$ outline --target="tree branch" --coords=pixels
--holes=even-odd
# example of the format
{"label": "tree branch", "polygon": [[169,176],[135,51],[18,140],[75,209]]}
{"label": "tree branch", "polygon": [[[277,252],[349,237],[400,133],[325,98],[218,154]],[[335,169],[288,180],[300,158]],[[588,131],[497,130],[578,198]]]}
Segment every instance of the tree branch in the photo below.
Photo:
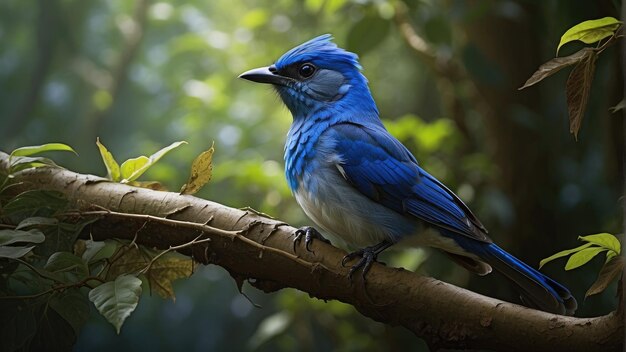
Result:
{"label": "tree branch", "polygon": [[[623,315],[614,313],[596,318],[578,318],[555,315],[486,297],[446,283],[401,269],[375,264],[369,273],[366,287],[358,277],[352,285],[347,278],[348,269],[340,265],[344,251],[319,241],[313,243],[313,252],[307,252],[302,244],[293,253],[292,234],[296,229],[282,222],[264,217],[252,211],[233,209],[214,202],[170,192],[160,192],[113,183],[92,175],[83,175],[59,168],[42,167],[18,172],[10,189],[14,193],[32,189],[46,189],[62,192],[78,211],[75,215],[99,217],[83,235],[99,240],[115,237],[135,240],[140,244],[166,249],[198,239],[209,240],[179,250],[202,263],[222,266],[240,283],[246,280],[266,293],[285,288],[296,288],[316,298],[327,300],[335,299],[352,305],[362,314],[385,324],[403,326],[424,339],[434,348],[463,348],[517,351],[543,351],[566,350],[570,351],[619,350],[623,340]],[[0,152],[0,172],[7,172],[8,155]]]}

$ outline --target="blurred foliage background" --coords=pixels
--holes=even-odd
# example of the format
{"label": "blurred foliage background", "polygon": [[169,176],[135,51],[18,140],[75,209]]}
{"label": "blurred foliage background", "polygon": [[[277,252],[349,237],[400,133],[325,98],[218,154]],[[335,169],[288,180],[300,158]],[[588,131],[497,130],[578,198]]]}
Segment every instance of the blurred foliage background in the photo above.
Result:
{"label": "blurred foliage background", "polygon": [[[620,100],[622,82],[617,49],[611,48],[599,59],[586,117],[577,143],[569,133],[564,89],[567,73],[562,72],[536,86],[521,92],[517,90],[541,63],[553,57],[561,33],[583,20],[619,15],[619,1],[508,1],[264,0],[162,1],[3,0],[0,7],[0,150],[49,142],[64,142],[74,147],[81,156],[59,156],[60,164],[79,173],[106,174],[95,144],[97,136],[119,160],[153,152],[179,139],[190,143],[169,154],[142,179],[160,181],[175,191],[185,182],[192,159],[215,141],[214,178],[198,195],[233,207],[249,206],[299,226],[309,223],[291,196],[283,176],[282,145],[292,117],[271,90],[235,78],[246,69],[269,65],[289,48],[320,34],[333,33],[338,44],[358,53],[387,128],[409,146],[423,166],[459,194],[477,214],[499,244],[533,266],[556,251],[577,246],[576,236],[600,232],[620,233],[622,118],[607,111]],[[263,308],[254,308],[221,267],[201,267],[191,278],[177,282],[175,303],[145,294],[136,312],[128,319],[119,336],[97,313],[82,331],[76,350],[303,350],[425,350],[425,344],[401,328],[388,327],[360,316],[352,307],[336,302],[323,302],[291,289],[267,295],[244,286],[244,291]],[[495,297],[518,303],[514,290],[502,276],[474,277],[435,251],[416,249],[391,253],[383,260]],[[580,302],[579,316],[603,315],[615,307],[614,288],[582,301],[602,262],[596,258],[592,264],[568,273],[556,262],[543,270],[569,287]],[[567,44],[561,56],[579,50],[578,44]],[[423,40],[422,52],[408,44],[417,38]]]}

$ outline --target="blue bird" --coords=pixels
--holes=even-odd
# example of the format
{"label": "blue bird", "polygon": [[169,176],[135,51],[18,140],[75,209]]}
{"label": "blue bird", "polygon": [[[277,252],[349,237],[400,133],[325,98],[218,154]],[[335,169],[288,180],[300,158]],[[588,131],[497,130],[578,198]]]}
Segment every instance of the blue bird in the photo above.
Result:
{"label": "blue bird", "polygon": [[[288,133],[284,151],[287,181],[297,201],[307,215],[326,233],[342,240],[349,245],[364,248],[345,256],[342,265],[353,258],[362,257],[350,270],[350,278],[355,270],[362,269],[363,278],[379,253],[394,244],[408,239],[411,245],[430,246],[444,251],[455,261],[469,270],[481,275],[489,274],[493,267],[511,280],[519,289],[523,304],[552,313],[573,315],[578,305],[568,289],[519,260],[493,243],[483,225],[465,204],[443,184],[420,167],[411,152],[385,129],[356,55],[338,47],[328,34],[317,37],[286,52],[273,65],[248,71],[239,76],[245,80],[273,85],[284,103],[293,114],[293,123]],[[306,228],[298,233],[305,235],[307,249],[310,242],[319,233],[311,228]]]}

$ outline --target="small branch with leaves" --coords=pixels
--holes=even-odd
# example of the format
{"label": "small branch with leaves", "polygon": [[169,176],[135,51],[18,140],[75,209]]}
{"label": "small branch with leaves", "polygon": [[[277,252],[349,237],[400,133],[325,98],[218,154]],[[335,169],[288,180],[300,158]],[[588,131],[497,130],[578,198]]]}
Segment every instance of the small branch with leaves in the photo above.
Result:
{"label": "small branch with leaves", "polygon": [[[598,57],[605,49],[615,44],[617,40],[622,38],[622,22],[612,17],[606,17],[601,19],[585,21],[571,28],[564,33],[557,48],[557,53],[563,45],[575,41],[580,41],[586,44],[598,44],[594,47],[586,47],[571,55],[564,57],[557,57],[541,65],[538,69],[525,83],[520,90],[530,87],[566,67],[575,65],[568,78],[566,85],[566,91],[570,131],[577,140],[587,104],[595,71],[595,64]],[[613,112],[618,110],[616,106]],[[623,105],[621,102],[618,106]]]}

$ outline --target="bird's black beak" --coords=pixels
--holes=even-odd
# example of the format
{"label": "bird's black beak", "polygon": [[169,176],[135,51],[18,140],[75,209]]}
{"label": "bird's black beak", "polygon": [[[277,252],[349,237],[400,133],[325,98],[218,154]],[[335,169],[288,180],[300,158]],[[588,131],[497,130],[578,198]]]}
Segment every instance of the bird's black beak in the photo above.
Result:
{"label": "bird's black beak", "polygon": [[259,83],[262,83],[278,85],[287,85],[292,79],[288,77],[282,76],[277,73],[275,66],[272,66],[253,69],[245,72],[238,76],[240,78]]}

